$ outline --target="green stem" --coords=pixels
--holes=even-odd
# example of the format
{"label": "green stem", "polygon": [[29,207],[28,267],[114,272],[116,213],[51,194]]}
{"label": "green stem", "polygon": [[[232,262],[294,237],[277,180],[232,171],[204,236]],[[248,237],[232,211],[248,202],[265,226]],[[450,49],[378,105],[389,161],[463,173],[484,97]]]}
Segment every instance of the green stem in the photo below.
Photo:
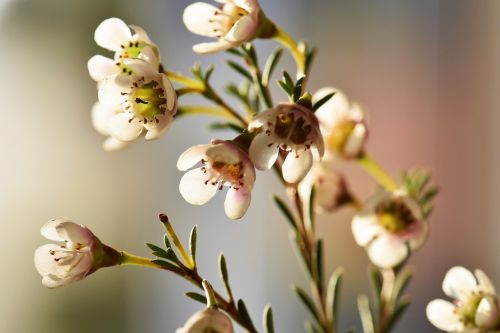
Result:
{"label": "green stem", "polygon": [[389,191],[393,191],[399,188],[397,184],[391,177],[375,160],[368,156],[369,155],[364,154],[356,160],[362,168],[366,171],[381,185]]}
{"label": "green stem", "polygon": [[203,84],[184,75],[179,73],[168,71],[164,71],[164,72],[170,80],[175,81],[184,85],[187,87],[203,91],[205,88]]}
{"label": "green stem", "polygon": [[295,40],[284,30],[280,26],[276,26],[277,31],[276,32],[274,39],[290,51],[297,65],[298,77],[305,75],[305,61],[306,63],[305,55],[300,50]]}
{"label": "green stem", "polygon": [[165,269],[165,268],[151,261],[151,259],[134,255],[124,251],[122,251],[121,254],[122,260],[120,264],[123,265],[128,265],[144,267],[148,268]]}
{"label": "green stem", "polygon": [[193,106],[185,106],[179,107],[175,117],[186,115],[200,115],[213,116],[223,118],[230,120],[234,120],[234,117],[229,113],[228,113],[226,109],[214,106],[197,106],[191,105]]}

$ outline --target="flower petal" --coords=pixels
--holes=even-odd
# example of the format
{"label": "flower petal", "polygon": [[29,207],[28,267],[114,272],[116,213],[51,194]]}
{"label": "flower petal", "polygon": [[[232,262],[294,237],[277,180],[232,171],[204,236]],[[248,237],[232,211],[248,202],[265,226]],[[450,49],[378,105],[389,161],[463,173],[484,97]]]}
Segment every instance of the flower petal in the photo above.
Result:
{"label": "flower petal", "polygon": [[54,274],[57,272],[57,263],[54,259],[54,256],[50,254],[52,250],[53,251],[60,250],[60,247],[54,244],[45,244],[35,250],[34,261],[35,267],[40,275],[45,276],[43,275]]}
{"label": "flower petal", "polygon": [[289,152],[284,162],[282,167],[283,177],[286,182],[291,183],[295,183],[301,180],[307,173],[310,169],[313,161],[312,156],[312,152],[308,149],[304,151],[293,151]]}
{"label": "flower petal", "polygon": [[129,27],[133,30],[135,34],[134,36],[135,38],[147,43],[147,44],[151,44],[152,42],[145,30],[141,27],[136,25],[129,25]]}
{"label": "flower petal", "polygon": [[338,121],[340,116],[346,113],[349,109],[349,102],[346,95],[341,91],[336,88],[332,87],[326,87],[319,90],[314,94],[313,99],[313,104],[315,103],[327,95],[331,93],[336,93],[332,97],[315,112],[315,115],[318,119],[322,127],[329,131],[335,126]]}
{"label": "flower petal", "polygon": [[162,73],[161,75],[163,86],[165,90],[165,97],[167,101],[167,108],[171,115],[173,116],[176,114],[177,110],[177,95],[175,90],[171,82],[166,75]]}
{"label": "flower petal", "polygon": [[159,81],[158,76],[159,76],[158,69],[148,62],[144,60],[137,58],[132,59],[126,59],[123,61],[125,65],[129,67],[137,76],[141,77],[145,77],[146,82],[153,79]]}
{"label": "flower petal", "polygon": [[203,43],[197,44],[193,46],[193,51],[199,54],[210,54],[226,50],[231,48],[235,46],[234,44],[224,40],[220,40],[216,42],[207,43]]}
{"label": "flower petal", "polygon": [[186,7],[183,14],[183,21],[187,29],[193,33],[196,34],[208,37],[216,37],[221,33],[215,30],[214,26],[211,22],[215,13],[220,11],[218,8],[209,4],[201,2],[197,2]]}
{"label": "flower petal", "polygon": [[129,28],[121,19],[115,18],[110,18],[103,21],[97,28],[95,32],[94,38],[97,44],[102,47],[112,51],[118,51],[121,49],[121,45],[129,40],[132,36],[131,32]]}
{"label": "flower petal", "polygon": [[267,170],[271,168],[274,163],[275,163],[279,153],[279,149],[274,145],[272,139],[265,134],[257,134],[251,143],[249,150],[249,154],[252,161],[257,169],[263,170]]}
{"label": "flower petal", "polygon": [[144,126],[147,130],[145,137],[146,140],[153,140],[157,139],[163,135],[169,128],[172,123],[173,118],[170,114],[166,114],[159,118],[158,119],[158,123],[154,122],[156,121],[151,121],[144,125]]}
{"label": "flower petal", "polygon": [[121,108],[118,106],[114,106],[106,105],[98,102],[94,104],[91,113],[92,123],[94,127],[100,134],[105,135],[109,135],[108,124],[110,118]]}
{"label": "flower petal", "polygon": [[233,26],[223,39],[233,43],[242,43],[247,41],[251,39],[255,35],[257,28],[258,23],[255,16],[251,14],[247,14],[239,19]]}
{"label": "flower petal", "polygon": [[206,180],[210,178],[210,176],[208,173],[204,173],[200,168],[196,168],[185,173],[185,174],[181,179],[179,186],[179,190],[184,199],[191,204],[196,205],[202,205],[209,201],[216,193],[218,188],[217,185],[213,185],[209,182],[210,183],[205,184]]}
{"label": "flower petal", "polygon": [[393,268],[405,260],[408,255],[408,247],[406,243],[396,236],[388,234],[381,234],[370,243],[367,248],[368,255],[373,264],[381,268]]}
{"label": "flower petal", "polygon": [[120,113],[110,118],[109,123],[109,129],[110,135],[121,141],[131,141],[137,138],[141,133],[143,129],[143,125],[141,124],[137,118],[133,118],[133,115],[129,113]]}
{"label": "flower petal", "polygon": [[476,290],[477,286],[477,282],[473,274],[468,270],[463,267],[457,266],[450,269],[447,273],[444,279],[442,284],[442,288],[446,295],[455,299],[466,301],[470,293]]}
{"label": "flower petal", "polygon": [[116,65],[114,60],[100,55],[95,55],[91,58],[90,58],[87,65],[90,76],[96,81],[100,81],[107,77],[118,73],[118,68]]}
{"label": "flower petal", "polygon": [[117,151],[123,149],[129,145],[131,143],[127,142],[121,141],[115,138],[111,137],[110,137],[106,139],[103,144],[103,149],[106,151],[110,152]]}
{"label": "flower petal", "polygon": [[489,294],[496,295],[495,287],[491,281],[488,277],[482,270],[476,269],[474,273],[477,279],[480,290],[484,292]]}
{"label": "flower petal", "polygon": [[354,216],[351,227],[352,227],[352,232],[355,240],[358,245],[363,247],[384,231],[382,227],[379,224],[375,215],[358,215]]}
{"label": "flower petal", "polygon": [[232,186],[228,191],[225,200],[224,204],[225,210],[226,215],[231,219],[240,219],[246,212],[250,204],[251,200],[251,190],[246,187],[242,187],[236,190]]}
{"label": "flower petal", "polygon": [[490,329],[495,326],[495,325],[499,320],[498,315],[499,315],[497,306],[496,301],[493,297],[487,297],[482,298],[480,302],[476,311],[475,318],[475,324],[479,327],[486,329]]}
{"label": "flower petal", "polygon": [[206,152],[210,145],[208,144],[202,144],[204,145],[199,145],[191,147],[184,151],[178,159],[177,164],[177,168],[182,171],[187,170],[192,167],[197,163],[201,161],[200,160],[206,156]]}
{"label": "flower petal", "polygon": [[430,322],[439,329],[448,332],[461,332],[463,329],[463,325],[460,321],[460,317],[455,314],[456,307],[451,303],[447,301],[439,299],[437,299],[430,302],[427,307],[426,310],[427,317]]}
{"label": "flower petal", "polygon": [[365,124],[361,123],[357,123],[354,127],[344,146],[344,154],[349,157],[355,157],[359,156],[362,152],[365,141],[366,141],[367,131]]}
{"label": "flower petal", "polygon": [[123,103],[125,100],[123,93],[130,91],[131,79],[129,76],[123,75],[114,75],[109,77],[108,77],[99,82],[98,87],[98,98],[100,102],[105,104],[112,105],[117,105]]}
{"label": "flower petal", "polygon": [[139,59],[143,60],[150,64],[156,69],[158,68],[160,63],[159,59],[157,55],[154,51],[152,47],[148,46],[145,46],[142,50],[138,56],[138,60]]}
{"label": "flower petal", "polygon": [[259,9],[259,6],[256,0],[233,0],[233,3],[237,5],[239,7],[249,12],[252,12]]}

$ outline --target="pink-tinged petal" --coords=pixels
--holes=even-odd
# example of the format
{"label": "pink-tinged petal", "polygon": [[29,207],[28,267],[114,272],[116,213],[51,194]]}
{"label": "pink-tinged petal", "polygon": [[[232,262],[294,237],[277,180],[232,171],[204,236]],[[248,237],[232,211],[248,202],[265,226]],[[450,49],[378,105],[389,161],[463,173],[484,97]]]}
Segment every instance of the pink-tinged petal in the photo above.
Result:
{"label": "pink-tinged petal", "polygon": [[146,140],[155,140],[159,138],[165,133],[166,133],[172,123],[173,118],[170,114],[166,114],[159,118],[158,117],[159,122],[157,124],[155,121],[151,121],[144,125],[144,126],[147,130],[145,137]]}
{"label": "pink-tinged petal", "polygon": [[214,25],[210,22],[213,18],[215,13],[220,11],[218,8],[209,4],[201,2],[197,2],[188,6],[184,11],[183,16],[183,21],[187,29],[193,33],[196,34],[208,37],[217,37],[221,32],[214,30]]}
{"label": "pink-tinged petal", "polygon": [[277,113],[279,113],[279,110],[275,109],[271,109],[264,111],[254,116],[250,123],[248,127],[248,129],[250,132],[254,130],[262,127],[268,123],[269,122],[274,122]]}
{"label": "pink-tinged petal", "polygon": [[338,121],[340,116],[346,113],[349,109],[349,102],[346,95],[341,91],[336,88],[330,87],[326,87],[317,91],[313,96],[313,104],[315,103],[327,95],[331,93],[336,93],[332,97],[315,112],[315,115],[318,119],[322,127],[329,131],[335,126]]}
{"label": "pink-tinged petal", "polygon": [[268,170],[273,166],[277,159],[279,152],[279,150],[273,142],[271,138],[266,135],[261,133],[255,136],[255,137],[251,143],[249,150],[249,155],[256,168],[260,170]]}
{"label": "pink-tinged petal", "polygon": [[118,67],[113,59],[108,58],[101,55],[96,55],[90,58],[87,65],[90,76],[96,81],[100,81],[105,78],[118,73]]}
{"label": "pink-tinged petal", "polygon": [[61,220],[63,221],[58,223],[55,227],[56,231],[59,235],[61,239],[67,240],[74,243],[87,244],[92,244],[96,239],[92,232],[87,228],[79,224],[66,220],[67,221]]}
{"label": "pink-tinged petal", "polygon": [[496,293],[494,285],[488,277],[482,270],[476,269],[474,272],[478,282],[479,289],[485,293],[495,295]]}
{"label": "pink-tinged petal", "polygon": [[185,173],[180,182],[179,186],[179,190],[184,199],[189,203],[195,205],[202,205],[209,201],[212,197],[216,194],[218,187],[217,185],[212,185],[209,181],[206,185],[205,182],[210,178],[210,174],[202,172],[201,168],[196,168]]}
{"label": "pink-tinged petal", "polygon": [[112,152],[124,149],[125,148],[131,143],[118,140],[116,138],[110,137],[105,140],[103,144],[103,148],[105,151]]}
{"label": "pink-tinged petal", "polygon": [[383,228],[379,224],[375,215],[358,215],[354,216],[351,227],[353,235],[355,240],[358,245],[363,247],[367,245],[377,236],[384,232]]}
{"label": "pink-tinged petal", "polygon": [[486,329],[490,329],[494,327],[499,321],[499,313],[497,304],[496,300],[492,297],[487,296],[482,298],[480,302],[476,311],[475,319],[475,323],[478,327]]}
{"label": "pink-tinged petal", "polygon": [[422,244],[426,241],[429,234],[429,227],[427,221],[416,221],[409,229],[404,236],[408,241],[411,250],[413,251],[421,247]]}
{"label": "pink-tinged petal", "polygon": [[235,4],[239,7],[244,9],[248,12],[252,12],[257,10],[260,8],[257,1],[255,0],[233,0],[234,4]]}
{"label": "pink-tinged petal", "polygon": [[392,268],[403,262],[408,257],[408,247],[406,243],[396,236],[385,233],[375,238],[367,247],[368,255],[372,263],[381,268]]}
{"label": "pink-tinged petal", "polygon": [[286,182],[291,183],[296,183],[302,179],[307,173],[310,169],[313,161],[312,156],[312,152],[308,149],[309,150],[295,152],[295,151],[289,152],[284,162],[282,167],[283,177]]}
{"label": "pink-tinged petal", "polygon": [[92,123],[94,127],[100,134],[105,135],[109,135],[108,126],[109,119],[120,110],[120,106],[112,106],[106,105],[98,102],[93,105],[91,115]]}
{"label": "pink-tinged petal", "polygon": [[46,244],[36,249],[35,252],[34,259],[35,267],[40,275],[45,276],[43,275],[54,274],[58,271],[57,263],[54,259],[54,255],[51,255],[51,251],[55,251],[60,250],[59,246],[52,244]]}
{"label": "pink-tinged petal", "polygon": [[128,26],[121,20],[117,18],[110,18],[103,21],[97,28],[95,32],[94,38],[97,44],[102,47],[112,51],[118,51],[121,49],[121,45],[127,42],[132,36],[131,32]]}
{"label": "pink-tinged petal", "polygon": [[216,42],[207,43],[203,43],[197,44],[193,46],[193,51],[199,54],[212,54],[218,52],[227,50],[235,46],[234,44],[224,40],[220,40]]}
{"label": "pink-tinged petal", "polygon": [[357,123],[354,127],[344,146],[344,154],[349,157],[357,157],[362,153],[366,139],[367,134],[367,130],[366,126],[362,123]]}
{"label": "pink-tinged petal", "polygon": [[206,157],[206,152],[210,145],[208,144],[202,144],[204,145],[199,145],[191,147],[184,151],[178,159],[177,164],[177,168],[181,171],[187,170],[192,167]]}
{"label": "pink-tinged petal", "polygon": [[130,90],[130,86],[132,82],[130,77],[125,75],[115,75],[106,78],[99,82],[98,87],[98,98],[100,102],[105,104],[114,106],[122,103],[126,100],[123,94]]}
{"label": "pink-tinged petal", "polygon": [[240,149],[233,143],[229,141],[218,140],[214,140],[211,146],[207,149],[206,154],[210,160],[215,161],[222,162],[226,164],[232,164],[239,163],[241,159],[240,158]]}
{"label": "pink-tinged petal", "polygon": [[257,25],[258,23],[253,15],[249,14],[240,18],[234,25],[230,30],[224,37],[227,41],[234,43],[240,43],[245,42],[251,39],[255,34],[258,26]]}
{"label": "pink-tinged petal", "polygon": [[160,64],[159,58],[151,46],[145,46],[140,53],[138,57],[138,59],[144,60],[156,69],[158,69]]}
{"label": "pink-tinged petal", "polygon": [[130,28],[134,31],[135,35],[134,34],[135,39],[137,39],[145,42],[149,44],[153,43],[152,42],[150,38],[146,32],[142,27],[135,25],[129,25]]}
{"label": "pink-tinged petal", "polygon": [[162,73],[161,75],[163,86],[165,90],[165,97],[167,101],[167,108],[170,113],[171,117],[175,115],[177,111],[177,95],[173,86],[171,82],[166,75]]}
{"label": "pink-tinged petal", "polygon": [[231,219],[240,219],[246,212],[250,204],[251,200],[251,190],[245,187],[242,187],[238,189],[230,188],[227,193],[224,204],[225,210],[226,215]]}
{"label": "pink-tinged petal", "polygon": [[57,230],[57,228],[61,223],[68,222],[72,222],[66,218],[58,218],[50,221],[46,223],[41,227],[40,232],[42,236],[50,240],[59,242],[63,242],[65,239],[61,237],[61,236]]}
{"label": "pink-tinged petal", "polygon": [[456,307],[451,303],[447,301],[439,299],[437,299],[430,302],[427,307],[426,310],[427,317],[430,322],[439,329],[448,332],[462,332],[463,328],[463,324],[460,322],[460,318],[455,312]]}
{"label": "pink-tinged petal", "polygon": [[444,292],[448,296],[465,302],[470,294],[477,289],[477,282],[473,274],[468,270],[463,267],[457,266],[450,269],[447,273],[443,281],[442,287]]}
{"label": "pink-tinged petal", "polygon": [[137,138],[141,133],[143,129],[143,125],[139,121],[137,118],[133,118],[133,115],[129,113],[120,113],[110,118],[109,123],[109,129],[110,135],[121,141],[131,141]]}

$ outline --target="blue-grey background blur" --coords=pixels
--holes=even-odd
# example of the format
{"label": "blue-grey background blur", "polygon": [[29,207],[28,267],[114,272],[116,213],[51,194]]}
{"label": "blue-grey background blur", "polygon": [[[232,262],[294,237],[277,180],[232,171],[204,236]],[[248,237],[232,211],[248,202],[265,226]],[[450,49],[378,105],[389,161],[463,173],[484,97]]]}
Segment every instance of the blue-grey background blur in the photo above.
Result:
{"label": "blue-grey background blur", "polygon": [[[78,332],[174,332],[200,305],[183,296],[194,287],[166,273],[144,269],[120,268],[102,270],[80,283],[56,290],[44,289],[33,266],[33,250],[46,241],[39,235],[39,227],[52,217],[67,216],[90,227],[105,243],[146,256],[145,241],[161,243],[163,231],[157,220],[158,212],[168,212],[184,239],[195,222],[199,225],[199,259],[201,272],[220,289],[216,267],[219,251],[225,251],[230,269],[230,275],[236,295],[245,299],[258,325],[265,304],[273,303],[277,332],[301,332],[307,313],[289,291],[290,283],[306,284],[288,243],[287,225],[270,201],[271,193],[283,193],[272,173],[259,173],[251,208],[241,222],[228,221],[223,212],[223,194],[204,207],[192,207],[181,199],[177,189],[181,173],[174,167],[180,152],[192,145],[206,142],[215,135],[227,138],[229,133],[212,134],[206,128],[208,118],[185,118],[178,121],[162,139],[156,142],[137,142],[126,151],[110,154],[100,149],[103,138],[92,129],[89,111],[96,98],[95,84],[87,75],[86,62],[95,53],[109,54],[95,46],[92,33],[100,21],[113,15],[145,28],[160,47],[165,66],[186,73],[195,61],[218,64],[214,77],[217,87],[233,76],[223,64],[224,54],[200,58],[191,51],[191,44],[203,40],[185,30],[181,17],[190,0],[0,0],[0,110],[1,114],[0,221],[2,228],[0,326],[1,333]],[[500,115],[500,1],[455,1],[261,0],[267,15],[299,38],[305,38],[321,48],[311,76],[310,89],[334,84],[366,107],[370,118],[369,150],[395,176],[402,167],[429,166],[442,190],[431,224],[432,234],[426,245],[410,260],[417,270],[410,290],[414,303],[396,328],[396,332],[437,332],[425,319],[425,305],[433,298],[442,297],[441,282],[447,268],[457,264],[483,268],[500,286],[499,237],[500,154],[498,150]],[[345,209],[334,215],[320,218],[319,233],[326,241],[327,273],[340,264],[346,269],[341,312],[341,331],[360,326],[354,302],[357,293],[368,292],[365,252],[354,244],[350,231],[351,210]],[[375,183],[354,165],[347,165],[354,190],[362,196],[370,195]],[[275,47],[272,42],[258,42],[265,54]],[[287,56],[282,65],[292,69],[293,61]],[[276,96],[285,97],[276,89]]]}

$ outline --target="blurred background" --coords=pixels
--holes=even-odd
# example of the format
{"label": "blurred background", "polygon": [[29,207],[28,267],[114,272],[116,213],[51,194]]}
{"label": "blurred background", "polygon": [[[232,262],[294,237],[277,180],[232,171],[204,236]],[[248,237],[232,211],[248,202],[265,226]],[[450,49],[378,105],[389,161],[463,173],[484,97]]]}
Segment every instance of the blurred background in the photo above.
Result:
{"label": "blurred background", "polygon": [[[289,290],[290,283],[306,284],[288,242],[287,225],[270,200],[272,193],[284,194],[272,173],[259,173],[251,208],[240,222],[229,221],[224,215],[222,194],[203,207],[193,207],[182,200],[177,188],[181,173],[174,168],[178,155],[191,145],[207,142],[215,135],[226,139],[227,133],[210,133],[203,118],[181,118],[160,141],[146,143],[141,140],[119,153],[106,153],[100,148],[104,138],[91,128],[90,109],[96,99],[95,83],[87,76],[86,62],[95,53],[109,54],[95,45],[92,32],[103,19],[114,16],[145,28],[161,50],[165,66],[186,73],[200,57],[191,52],[191,45],[203,39],[189,33],[182,24],[182,12],[191,0],[102,1],[96,0],[0,0],[0,110],[2,126],[0,177],[0,222],[4,235],[0,244],[2,256],[0,316],[0,333],[87,332],[174,332],[200,305],[182,296],[193,287],[170,274],[134,268],[104,269],[80,283],[56,290],[43,289],[33,263],[33,251],[46,241],[39,235],[39,227],[52,217],[67,216],[90,227],[106,244],[146,256],[145,242],[161,243],[163,232],[156,215],[167,211],[184,240],[193,224],[199,224],[199,259],[201,272],[219,288],[217,268],[218,252],[225,251],[234,292],[246,301],[253,318],[259,325],[262,311],[267,302],[273,305],[277,332],[303,332],[303,319],[309,316]],[[440,282],[451,265],[482,268],[500,288],[499,236],[500,156],[498,149],[500,134],[500,2],[455,0],[373,0],[260,0],[267,15],[293,35],[321,48],[309,81],[312,91],[329,84],[340,88],[369,111],[371,134],[368,149],[394,177],[404,168],[423,165],[432,171],[441,191],[431,223],[431,238],[410,260],[417,272],[409,290],[414,302],[394,331],[407,333],[438,332],[425,319],[425,306],[432,298],[443,297]],[[356,294],[368,291],[365,252],[355,245],[350,230],[351,210],[347,208],[319,220],[319,234],[326,239],[327,273],[340,264],[346,269],[340,321],[341,332],[360,326],[355,303]],[[348,165],[351,185],[360,196],[369,196],[376,184],[354,165]],[[200,58],[203,64],[216,63],[214,83],[221,88],[231,74],[222,61],[226,54]],[[261,58],[275,47],[274,42],[257,42],[263,52]],[[281,65],[293,70],[293,61],[287,56]]]}

